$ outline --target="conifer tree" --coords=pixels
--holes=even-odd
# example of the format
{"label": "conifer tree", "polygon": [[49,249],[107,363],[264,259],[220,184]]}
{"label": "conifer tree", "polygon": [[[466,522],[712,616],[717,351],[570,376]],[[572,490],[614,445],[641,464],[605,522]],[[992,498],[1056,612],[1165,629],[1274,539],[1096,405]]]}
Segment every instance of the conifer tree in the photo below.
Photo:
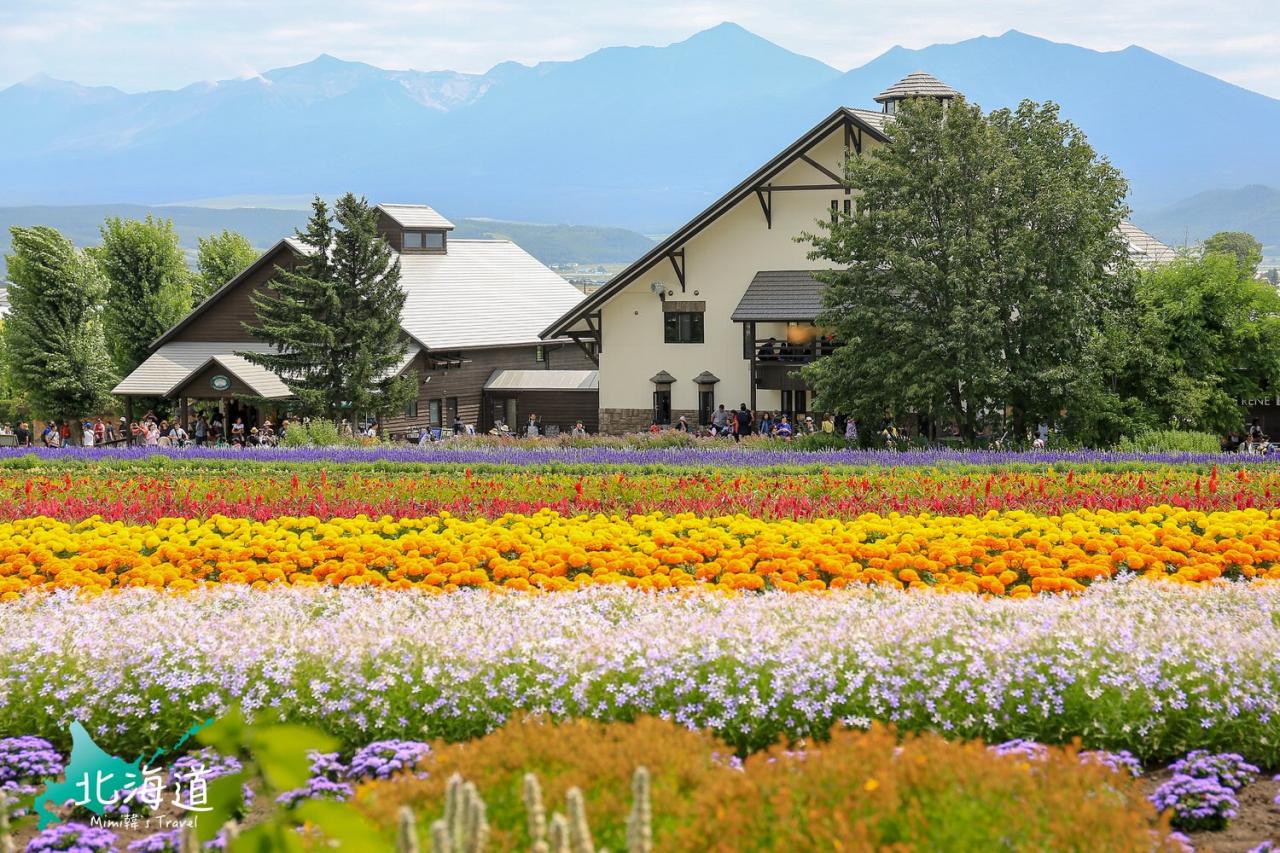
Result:
{"label": "conifer tree", "polygon": [[253,296],[258,323],[244,326],[252,336],[273,346],[272,353],[241,353],[247,359],[278,374],[308,412],[333,419],[341,410],[385,412],[403,404],[415,390],[412,379],[392,375],[407,349],[407,340],[399,325],[406,294],[399,288],[400,264],[387,242],[377,232],[377,210],[349,193],[337,201],[332,216],[325,202],[316,197],[306,230],[296,235],[305,248],[305,256],[291,269],[278,268],[270,289]]}
{"label": "conifer tree", "polygon": [[11,228],[13,252],[8,258],[10,313],[6,321],[4,339],[11,382],[40,416],[71,421],[92,414],[106,402],[114,381],[104,339],[100,308],[105,290],[104,281],[92,258],[76,250],[69,240],[50,227]]}

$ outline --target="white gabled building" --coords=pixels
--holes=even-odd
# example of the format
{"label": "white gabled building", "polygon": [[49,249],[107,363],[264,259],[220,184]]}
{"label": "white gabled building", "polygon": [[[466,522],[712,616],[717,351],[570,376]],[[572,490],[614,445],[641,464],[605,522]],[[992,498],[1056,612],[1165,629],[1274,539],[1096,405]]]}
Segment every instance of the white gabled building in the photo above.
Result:
{"label": "white gabled building", "polygon": [[[796,239],[800,233],[816,231],[818,219],[854,209],[858,196],[841,182],[848,155],[865,155],[888,141],[884,131],[904,99],[928,96],[947,102],[960,93],[925,72],[915,72],[877,95],[878,110],[838,108],[743,181],[545,329],[544,338],[573,338],[591,351],[599,366],[599,421],[602,432],[627,432],[688,417],[691,423],[705,423],[719,404],[800,415],[808,410],[811,395],[795,370],[823,353],[815,322],[821,307],[820,286],[810,273],[830,265],[807,257],[811,246]],[[1134,227],[1128,238],[1142,237],[1139,261],[1163,259],[1169,249]]]}

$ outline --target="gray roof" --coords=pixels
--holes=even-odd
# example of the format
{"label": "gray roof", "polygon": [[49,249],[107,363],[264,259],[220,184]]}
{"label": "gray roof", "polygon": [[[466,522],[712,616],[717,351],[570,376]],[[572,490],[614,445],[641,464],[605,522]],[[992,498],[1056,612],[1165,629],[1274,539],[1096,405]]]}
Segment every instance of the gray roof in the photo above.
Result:
{"label": "gray roof", "polygon": [[236,352],[269,352],[272,348],[265,343],[225,342],[171,342],[161,346],[112,390],[112,394],[123,395],[168,396],[212,362],[216,362],[260,396],[267,399],[279,399],[291,396],[289,389],[278,376],[265,368],[250,363]]}
{"label": "gray roof", "polygon": [[400,324],[411,337],[432,351],[543,343],[538,332],[582,300],[582,292],[510,241],[450,239],[447,254],[401,254],[400,287],[407,293]]}
{"label": "gray roof", "polygon": [[959,92],[926,72],[922,71],[915,71],[900,80],[882,92],[873,99],[880,104],[888,101],[920,96],[929,97],[953,97],[960,96]]}
{"label": "gray roof", "polygon": [[894,121],[894,116],[878,111],[859,108],[850,108],[846,107],[844,111],[857,117],[877,131],[884,135],[888,124]]}
{"label": "gray roof", "polygon": [[823,285],[812,276],[814,271],[806,270],[758,271],[730,317],[735,322],[806,321],[813,321],[822,310],[821,290]]}
{"label": "gray roof", "polygon": [[441,229],[452,230],[455,225],[428,205],[398,204],[379,204],[377,207],[403,227],[408,228]]}
{"label": "gray roof", "polygon": [[599,391],[599,371],[595,370],[512,369],[499,369],[494,372],[485,383],[484,390],[525,391]]}
{"label": "gray roof", "polygon": [[1130,256],[1135,263],[1141,265],[1152,265],[1170,262],[1178,257],[1178,252],[1132,223],[1127,221],[1121,221],[1118,229],[1128,246]]}

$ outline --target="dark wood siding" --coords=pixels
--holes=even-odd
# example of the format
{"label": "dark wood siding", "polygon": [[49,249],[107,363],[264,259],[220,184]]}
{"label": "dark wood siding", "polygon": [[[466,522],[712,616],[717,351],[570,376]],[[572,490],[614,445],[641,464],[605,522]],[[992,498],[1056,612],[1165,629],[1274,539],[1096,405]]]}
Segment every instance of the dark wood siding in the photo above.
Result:
{"label": "dark wood siding", "polygon": [[[418,370],[418,413],[416,418],[405,418],[403,411],[393,413],[383,421],[383,433],[388,436],[407,433],[412,428],[429,426],[431,400],[441,400],[442,419],[448,419],[446,400],[457,397],[459,414],[464,424],[475,425],[478,431],[489,429],[484,418],[488,417],[482,409],[483,386],[496,369],[559,369],[590,370],[596,367],[575,344],[546,345],[546,362],[537,362],[535,346],[466,350],[461,353],[464,362],[461,367],[427,369],[425,356],[421,354],[409,370]],[[598,393],[568,392],[583,398],[590,397],[591,417],[595,420]]]}
{"label": "dark wood siding", "polygon": [[252,294],[260,289],[267,287],[278,266],[289,268],[297,258],[290,249],[281,247],[272,258],[205,309],[173,337],[173,341],[205,341],[249,342],[255,340],[245,329],[243,324],[257,325],[256,312],[250,298]]}
{"label": "dark wood siding", "polygon": [[402,226],[384,212],[380,210],[378,212],[378,231],[390,244],[395,251],[400,252],[402,249],[402,235],[403,231]]}
{"label": "dark wood siding", "polygon": [[493,414],[494,404],[505,406],[505,401],[513,398],[516,402],[516,420],[510,427],[522,435],[530,414],[536,414],[542,431],[555,425],[563,435],[569,433],[577,421],[582,421],[587,431],[595,435],[599,430],[599,390],[576,391],[526,391],[522,392],[496,391],[488,395],[481,424],[486,431],[493,427]]}
{"label": "dark wood siding", "polygon": [[[215,361],[189,380],[173,397],[187,397],[197,399],[213,399],[236,396],[247,397],[256,395],[255,391],[244,384],[230,371]],[[216,375],[223,375],[232,381],[228,389],[220,392],[215,390],[210,383],[211,378]]]}

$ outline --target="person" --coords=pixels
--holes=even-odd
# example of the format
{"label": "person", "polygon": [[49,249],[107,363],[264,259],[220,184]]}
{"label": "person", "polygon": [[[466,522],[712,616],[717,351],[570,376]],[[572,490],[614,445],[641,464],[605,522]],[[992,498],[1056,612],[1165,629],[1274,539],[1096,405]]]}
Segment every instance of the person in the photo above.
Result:
{"label": "person", "polygon": [[759,361],[771,361],[776,359],[777,350],[775,337],[770,337],[760,349],[759,356]]}
{"label": "person", "polygon": [[724,404],[719,404],[718,408],[713,414],[711,420],[711,429],[712,435],[727,435],[729,430],[730,413],[725,410]]}
{"label": "person", "polygon": [[857,419],[853,417],[849,417],[846,421],[844,435],[846,441],[850,444],[856,444],[858,441],[858,430]]}
{"label": "person", "polygon": [[540,432],[536,414],[531,413],[527,422],[525,432],[527,438],[536,438],[539,436]]}
{"label": "person", "polygon": [[745,403],[741,403],[739,408],[734,414],[734,419],[733,434],[735,443],[740,443],[743,436],[750,435],[750,431],[752,426],[752,416]]}
{"label": "person", "polygon": [[144,442],[147,447],[158,447],[160,440],[160,431],[159,427],[154,420],[149,420],[144,423]]}
{"label": "person", "polygon": [[208,439],[209,433],[209,425],[202,411],[198,415],[194,424],[193,433],[196,446],[203,446]]}
{"label": "person", "polygon": [[46,422],[41,434],[41,442],[46,447],[51,447],[56,446],[56,431],[53,422]]}
{"label": "person", "polygon": [[103,445],[106,439],[106,426],[101,416],[97,417],[92,426],[94,442],[95,445]]}
{"label": "person", "polygon": [[571,434],[573,438],[585,438],[588,434],[584,426],[583,422],[580,420],[576,422]]}
{"label": "person", "polygon": [[66,447],[71,446],[71,428],[68,422],[62,420],[59,430],[59,435],[60,439],[59,446]]}
{"label": "person", "polygon": [[89,421],[82,422],[82,438],[83,446],[89,448],[93,447],[95,438],[93,424]]}
{"label": "person", "polygon": [[246,441],[248,446],[255,447],[259,446],[261,442],[259,430],[257,427],[252,427],[249,431]]}
{"label": "person", "polygon": [[233,444],[243,444],[246,433],[246,428],[242,417],[237,416],[231,427],[230,432],[231,440]]}
{"label": "person", "polygon": [[771,412],[765,412],[759,422],[759,434],[767,437],[773,434],[775,423],[773,418]]}
{"label": "person", "polygon": [[810,416],[807,415],[804,420],[804,427],[803,425],[804,434],[814,434],[816,430],[814,419]]}
{"label": "person", "polygon": [[1258,418],[1253,418],[1247,430],[1247,451],[1251,453],[1255,452],[1264,441],[1265,437]]}
{"label": "person", "polygon": [[775,432],[776,436],[786,441],[790,441],[793,434],[793,429],[786,414],[783,414],[775,428]]}
{"label": "person", "polygon": [[830,436],[835,434],[835,418],[834,414],[828,413],[821,424],[821,431],[825,434]]}
{"label": "person", "polygon": [[30,445],[31,437],[30,430],[27,422],[20,422],[15,429],[14,433],[17,441],[17,446],[22,447],[26,447]]}
{"label": "person", "polygon": [[681,415],[678,419],[675,429],[678,431],[688,433],[690,430],[689,424],[685,415]]}
{"label": "person", "polygon": [[454,436],[460,436],[466,434],[466,428],[459,414],[455,413],[452,424],[452,431]]}
{"label": "person", "polygon": [[189,439],[189,435],[180,423],[175,423],[172,427],[170,440],[176,447],[185,447]]}
{"label": "person", "polygon": [[167,446],[172,444],[172,428],[167,419],[161,419],[159,426],[159,444]]}

